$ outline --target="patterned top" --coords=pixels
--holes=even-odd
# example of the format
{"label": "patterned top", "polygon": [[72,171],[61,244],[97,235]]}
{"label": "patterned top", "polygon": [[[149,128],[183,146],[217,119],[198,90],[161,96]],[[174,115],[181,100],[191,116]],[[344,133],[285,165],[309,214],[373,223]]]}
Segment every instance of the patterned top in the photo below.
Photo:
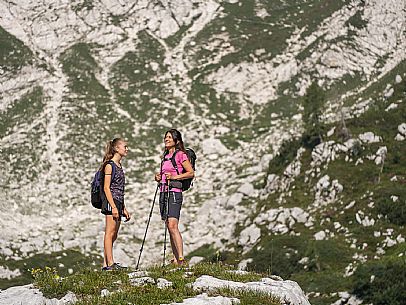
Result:
{"label": "patterned top", "polygon": [[119,167],[115,164],[111,166],[115,166],[115,172],[110,188],[112,195],[113,199],[118,201],[122,203],[124,202],[125,182],[125,177],[123,168]]}

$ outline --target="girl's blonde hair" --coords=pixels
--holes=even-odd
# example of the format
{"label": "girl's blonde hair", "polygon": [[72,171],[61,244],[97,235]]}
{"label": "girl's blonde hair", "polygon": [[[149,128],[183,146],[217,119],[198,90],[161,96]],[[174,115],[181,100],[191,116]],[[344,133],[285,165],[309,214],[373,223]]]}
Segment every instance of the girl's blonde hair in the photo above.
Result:
{"label": "girl's blonde hair", "polygon": [[108,162],[113,158],[115,153],[116,153],[115,146],[120,142],[124,142],[126,141],[122,138],[114,138],[113,140],[109,141],[106,143],[105,152],[102,163],[101,168],[103,170]]}

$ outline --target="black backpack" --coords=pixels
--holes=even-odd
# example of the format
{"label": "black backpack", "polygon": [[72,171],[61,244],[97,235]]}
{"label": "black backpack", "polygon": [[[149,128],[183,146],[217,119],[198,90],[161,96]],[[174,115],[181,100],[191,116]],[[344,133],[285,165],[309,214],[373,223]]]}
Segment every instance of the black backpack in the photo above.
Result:
{"label": "black backpack", "polygon": [[[186,153],[189,160],[191,164],[194,171],[195,171],[195,165],[197,157],[196,156],[195,152],[190,148],[186,148]],[[178,181],[182,183],[182,191],[185,191],[190,189],[193,185],[193,178],[187,178],[189,179],[183,179]],[[175,157],[178,150],[175,150],[170,160],[178,175],[180,174],[176,163]]]}
{"label": "black backpack", "polygon": [[[103,200],[102,199],[102,194],[104,193],[103,189],[104,185],[104,168],[98,170],[95,174],[93,179],[91,183],[91,203],[94,208],[101,209]],[[112,168],[112,176],[111,181],[112,183],[115,173],[115,165],[113,161],[110,161],[106,164],[111,164]]]}

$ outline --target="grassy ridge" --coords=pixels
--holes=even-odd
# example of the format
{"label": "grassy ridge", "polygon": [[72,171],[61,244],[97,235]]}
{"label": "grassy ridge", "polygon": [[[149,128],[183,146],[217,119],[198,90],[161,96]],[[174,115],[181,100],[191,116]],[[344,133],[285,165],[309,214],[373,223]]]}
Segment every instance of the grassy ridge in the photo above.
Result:
{"label": "grassy ridge", "polygon": [[[187,269],[183,268],[174,269],[169,266],[164,268],[158,267],[153,267],[148,270],[148,276],[154,279],[163,278],[173,283],[172,286],[164,289],[160,289],[154,284],[147,284],[143,286],[136,286],[132,285],[127,271],[115,271],[109,272],[95,271],[88,269],[84,269],[70,276],[64,278],[60,277],[56,270],[48,267],[44,269],[36,269],[32,271],[36,286],[48,297],[61,297],[70,291],[76,294],[79,300],[76,304],[125,304],[129,303],[143,305],[141,304],[150,305],[176,302],[180,302],[184,299],[198,295],[200,292],[193,290],[190,286],[200,275],[211,275],[221,279],[241,282],[256,281],[260,280],[261,275],[252,273],[243,275],[231,272],[231,267],[225,266],[218,264],[209,264],[199,264]],[[245,292],[226,289],[216,290],[208,294],[214,296],[220,295],[239,298],[242,305],[254,305],[258,304],[271,305],[279,305],[280,301],[276,298],[268,295],[252,292]],[[109,292],[107,296],[101,296],[101,291],[107,289]]]}

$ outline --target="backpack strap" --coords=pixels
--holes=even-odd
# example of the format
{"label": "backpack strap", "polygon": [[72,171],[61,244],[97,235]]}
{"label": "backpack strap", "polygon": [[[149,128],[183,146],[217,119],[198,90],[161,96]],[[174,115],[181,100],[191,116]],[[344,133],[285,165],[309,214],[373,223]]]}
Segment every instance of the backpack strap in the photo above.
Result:
{"label": "backpack strap", "polygon": [[110,186],[114,178],[116,170],[116,166],[114,162],[114,161],[111,160],[107,163],[110,164],[112,167],[112,175],[110,184]]}
{"label": "backpack strap", "polygon": [[176,154],[178,151],[179,150],[175,150],[170,160],[178,175],[180,174],[177,166],[175,158]]}
{"label": "backpack strap", "polygon": [[179,176],[179,171],[177,166],[175,158],[176,154],[178,151],[179,150],[175,150],[172,156],[170,157],[172,158],[167,158],[165,157],[166,155],[164,157],[162,160],[161,165],[161,175],[162,173],[162,166],[164,161],[171,161],[172,165],[176,171]]}

